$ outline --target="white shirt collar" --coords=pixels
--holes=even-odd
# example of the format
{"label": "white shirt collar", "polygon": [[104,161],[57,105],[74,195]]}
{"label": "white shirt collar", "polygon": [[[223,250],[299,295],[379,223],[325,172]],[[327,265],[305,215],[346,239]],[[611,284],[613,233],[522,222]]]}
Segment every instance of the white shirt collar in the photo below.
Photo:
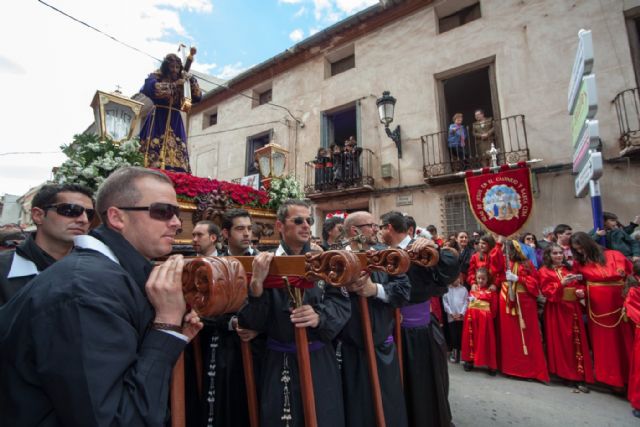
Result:
{"label": "white shirt collar", "polygon": [[74,237],[74,244],[76,247],[94,250],[102,254],[107,257],[115,263],[119,264],[119,262],[113,251],[109,247],[99,240],[91,236],[87,235],[82,235]]}
{"label": "white shirt collar", "polygon": [[404,249],[408,246],[412,239],[411,238],[408,234],[398,245],[399,248]]}
{"label": "white shirt collar", "polygon": [[287,254],[285,250],[280,244],[275,253],[275,256],[286,256]]}
{"label": "white shirt collar", "polygon": [[9,273],[8,272],[7,280],[12,278],[30,276],[40,274],[36,266],[32,261],[25,258],[14,252],[14,255]]}

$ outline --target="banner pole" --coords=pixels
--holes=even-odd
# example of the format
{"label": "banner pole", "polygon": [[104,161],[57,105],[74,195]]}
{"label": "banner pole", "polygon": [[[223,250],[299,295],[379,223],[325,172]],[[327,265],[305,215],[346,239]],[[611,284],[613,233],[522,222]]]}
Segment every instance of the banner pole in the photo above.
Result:
{"label": "banner pole", "polygon": [[[479,174],[488,169],[491,172],[498,172],[502,166],[506,166],[510,169],[514,169],[518,167],[519,163],[507,163],[500,166],[494,166],[486,168],[482,168],[464,171],[455,173],[449,176],[465,177],[468,172],[469,172],[475,175]],[[528,165],[541,162],[544,159],[534,159],[524,162]]]}
{"label": "banner pole", "polygon": [[[600,187],[599,181],[595,180],[590,180],[590,195],[594,228],[594,230],[604,230],[603,212],[601,196]],[[607,243],[605,241],[605,236],[600,236],[598,239],[598,243],[603,246]]]}

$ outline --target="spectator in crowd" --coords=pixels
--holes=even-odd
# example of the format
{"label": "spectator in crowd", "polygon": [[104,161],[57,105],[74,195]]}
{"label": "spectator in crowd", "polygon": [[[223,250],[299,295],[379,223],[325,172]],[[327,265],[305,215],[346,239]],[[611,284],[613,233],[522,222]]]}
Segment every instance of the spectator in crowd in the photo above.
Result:
{"label": "spectator in crowd", "polygon": [[456,239],[459,249],[459,253],[458,260],[460,268],[461,278],[463,285],[469,289],[470,289],[470,285],[468,285],[467,275],[471,258],[474,252],[473,246],[470,243],[468,233],[465,231],[461,231],[456,234]]}
{"label": "spectator in crowd", "polygon": [[412,239],[416,237],[417,224],[415,220],[412,216],[411,216],[406,215],[405,218],[407,225],[407,233]]}
{"label": "spectator in crowd", "polygon": [[523,235],[522,239],[522,243],[526,246],[533,249],[533,255],[534,253],[533,260],[528,254],[528,257],[532,262],[537,269],[543,265],[543,249],[539,245],[538,241],[536,237],[533,233],[528,232]]}
{"label": "spectator in crowd", "polygon": [[582,275],[582,280],[586,281],[588,326],[594,361],[595,380],[621,391],[629,379],[630,350],[633,342],[633,326],[624,319],[622,288],[627,277],[633,273],[632,263],[620,252],[613,250],[604,250],[585,232],[576,232],[571,236],[570,241],[574,257],[573,273]]}
{"label": "spectator in crowd", "polygon": [[541,291],[547,300],[544,313],[545,337],[549,372],[568,381],[581,392],[588,393],[589,390],[585,384],[594,382],[592,365],[585,324],[582,319],[583,310],[581,305],[586,295],[584,286],[579,275],[573,273],[565,261],[563,249],[558,244],[550,244],[544,252],[544,263],[539,271]]}
{"label": "spectator in crowd", "polygon": [[543,239],[538,241],[538,245],[540,249],[544,251],[544,249],[552,243],[555,243],[554,239],[553,230],[554,232],[554,227],[545,227],[542,231],[542,233]]}
{"label": "spectator in crowd", "polygon": [[481,161],[482,166],[490,166],[490,156],[488,153],[491,148],[491,144],[495,142],[494,126],[493,119],[485,117],[485,113],[482,109],[478,109],[474,112],[475,120],[476,120],[473,124],[473,133],[475,138],[476,152],[478,157]]}
{"label": "spectator in crowd", "polygon": [[496,277],[507,279],[502,282],[499,303],[498,329],[499,333],[499,353],[501,357],[501,371],[505,374],[522,378],[536,379],[545,383],[550,382],[542,344],[542,336],[538,320],[536,300],[540,292],[537,272],[531,263],[522,252],[520,243],[515,240],[510,240],[505,243],[505,249],[509,262]]}
{"label": "spectator in crowd", "polygon": [[459,170],[466,169],[468,146],[468,137],[466,128],[462,125],[463,119],[463,114],[457,112],[452,118],[453,123],[449,126],[447,139],[450,156],[453,164],[455,160],[455,166]]}
{"label": "spectator in crowd", "polygon": [[563,249],[566,262],[571,266],[573,265],[573,259],[574,255],[571,249],[570,241],[572,233],[572,229],[569,225],[565,224],[560,224],[555,227],[553,232],[554,238],[557,244],[561,246]]}
{"label": "spectator in crowd", "polygon": [[460,277],[449,286],[448,292],[443,297],[443,302],[444,310],[447,314],[447,318],[451,340],[451,351],[449,360],[453,363],[460,363],[460,355],[462,335],[462,328],[467,307],[468,301],[468,290],[462,285]]}
{"label": "spectator in crowd", "polygon": [[497,354],[495,325],[494,321],[498,308],[497,285],[493,283],[488,271],[484,266],[476,270],[475,277],[475,286],[470,292],[470,300],[464,321],[462,340],[462,357],[465,371],[470,371],[475,367],[487,367],[489,375],[495,376],[497,368]]}
{"label": "spectator in crowd", "polygon": [[325,250],[329,250],[333,246],[337,245],[341,243],[341,239],[344,237],[343,228],[344,219],[337,216],[333,216],[332,218],[326,219],[322,227],[322,243],[319,245]]}
{"label": "spectator in crowd", "polygon": [[590,234],[593,239],[597,240],[601,237],[605,236],[605,248],[615,250],[620,252],[625,256],[632,259],[634,261],[640,259],[640,242],[630,237],[622,226],[621,227],[616,214],[609,212],[603,212],[604,224],[604,229],[596,229],[591,231]]}
{"label": "spectator in crowd", "polygon": [[433,241],[440,247],[442,247],[444,240],[442,236],[438,235],[437,228],[433,225],[428,225],[427,227],[427,231],[431,234],[432,238]]}

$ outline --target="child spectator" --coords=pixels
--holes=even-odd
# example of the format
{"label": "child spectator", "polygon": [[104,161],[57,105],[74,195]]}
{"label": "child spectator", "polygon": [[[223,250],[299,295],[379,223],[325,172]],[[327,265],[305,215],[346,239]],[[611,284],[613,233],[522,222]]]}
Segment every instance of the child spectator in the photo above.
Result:
{"label": "child spectator", "polygon": [[451,339],[451,354],[449,360],[453,363],[459,363],[460,359],[461,340],[464,315],[467,309],[468,299],[468,293],[466,288],[462,285],[459,277],[456,281],[449,285],[448,291],[443,297],[443,301],[444,309],[447,314]]}
{"label": "child spectator", "polygon": [[475,272],[475,284],[470,292],[468,309],[465,315],[462,338],[462,356],[465,371],[471,371],[474,366],[487,366],[489,375],[495,376],[497,368],[496,347],[496,335],[494,321],[497,311],[497,299],[496,286],[490,282],[487,268],[481,267]]}

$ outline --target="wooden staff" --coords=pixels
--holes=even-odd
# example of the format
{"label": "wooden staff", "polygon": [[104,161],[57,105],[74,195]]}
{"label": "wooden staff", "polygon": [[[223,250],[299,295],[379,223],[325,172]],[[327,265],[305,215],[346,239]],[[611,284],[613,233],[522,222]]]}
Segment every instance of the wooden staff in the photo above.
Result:
{"label": "wooden staff", "polygon": [[401,330],[401,310],[398,308],[394,309],[395,325],[395,341],[397,350],[397,354],[399,362],[399,366],[400,374],[401,384],[404,385],[404,377],[403,354],[403,348]]}
{"label": "wooden staff", "polygon": [[362,327],[370,379],[376,424],[377,427],[385,427],[386,423],[384,415],[384,410],[382,401],[381,388],[380,384],[375,351],[368,304],[366,296],[358,296],[360,310]]}
{"label": "wooden staff", "polygon": [[247,392],[249,419],[251,427],[259,427],[259,417],[258,402],[255,384],[253,361],[250,342],[241,340],[241,351],[244,371],[246,391]]}
{"label": "wooden staff", "polygon": [[184,357],[184,353],[181,353],[173,369],[170,393],[171,421],[172,427],[186,427],[185,395]]}

